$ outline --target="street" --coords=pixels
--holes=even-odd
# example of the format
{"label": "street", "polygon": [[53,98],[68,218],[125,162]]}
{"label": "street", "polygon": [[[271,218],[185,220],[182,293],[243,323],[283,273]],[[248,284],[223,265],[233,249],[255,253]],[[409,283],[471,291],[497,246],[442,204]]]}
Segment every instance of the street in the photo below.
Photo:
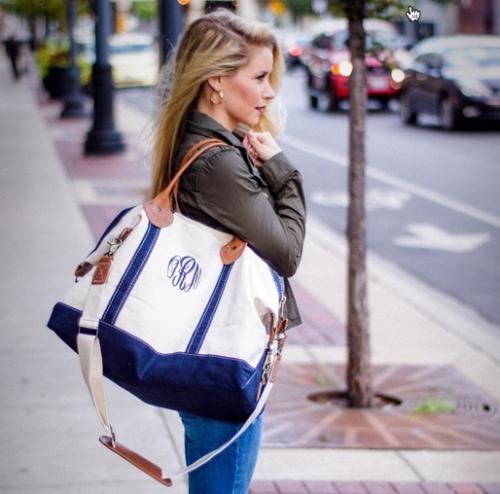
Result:
{"label": "street", "polygon": [[[449,133],[442,132],[437,122],[428,117],[418,127],[404,127],[396,113],[369,111],[367,122],[367,183],[366,196],[368,239],[369,250],[381,258],[396,265],[425,283],[473,309],[486,319],[498,325],[500,321],[500,201],[498,197],[500,141],[498,129],[485,128]],[[299,70],[285,75],[280,94],[288,110],[286,133],[279,138],[283,148],[303,174],[309,213],[328,227],[343,235],[346,223],[347,189],[348,117],[347,111],[329,114],[308,109],[303,73]],[[151,90],[137,89],[119,92],[119,96],[143,111],[150,113],[155,105]]]}

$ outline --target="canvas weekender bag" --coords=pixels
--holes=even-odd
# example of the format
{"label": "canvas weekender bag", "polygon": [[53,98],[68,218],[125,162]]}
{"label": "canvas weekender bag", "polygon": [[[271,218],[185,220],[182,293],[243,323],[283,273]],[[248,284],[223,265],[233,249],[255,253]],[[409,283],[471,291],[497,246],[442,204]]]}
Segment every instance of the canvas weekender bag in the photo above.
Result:
{"label": "canvas weekender bag", "polygon": [[[101,443],[165,485],[171,485],[171,477],[187,473],[204,464],[228,446],[247,429],[263,409],[271,388],[286,336],[286,320],[281,316],[284,300],[282,279],[255,252],[239,239],[199,223],[171,210],[170,199],[176,192],[181,175],[193,161],[210,148],[228,144],[216,139],[207,139],[191,147],[170,185],[150,202],[122,211],[111,223],[92,252],[76,269],[77,282],[53,309],[48,325],[63,341],[79,354],[82,371],[102,424],[109,434],[100,438]],[[118,443],[108,418],[102,374],[148,404],[223,420],[246,422],[237,434],[223,445],[182,470],[166,475],[158,466]]]}

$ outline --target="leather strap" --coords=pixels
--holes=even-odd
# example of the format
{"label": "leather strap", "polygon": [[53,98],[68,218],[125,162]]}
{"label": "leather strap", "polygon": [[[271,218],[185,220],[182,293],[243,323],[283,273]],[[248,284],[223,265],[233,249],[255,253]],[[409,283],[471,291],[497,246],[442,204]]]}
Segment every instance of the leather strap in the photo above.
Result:
{"label": "leather strap", "polygon": [[[180,166],[178,171],[168,186],[153,199],[143,204],[143,207],[150,222],[157,227],[162,228],[171,224],[173,220],[173,215],[171,210],[170,199],[172,192],[177,190],[182,175],[193,162],[209,149],[219,146],[230,146],[220,139],[211,138],[203,140],[193,145],[186,154]],[[94,266],[100,262],[109,249],[105,241],[102,241],[100,246],[93,251],[83,262],[78,265],[75,271],[75,275],[76,279],[84,276],[91,271]],[[239,258],[247,244],[235,235],[232,240],[222,247],[220,251],[220,257],[224,265],[230,264]],[[138,223],[139,217],[136,217],[133,224],[128,228],[125,236],[121,239],[120,243],[128,236]]]}
{"label": "leather strap", "polygon": [[164,485],[168,487],[172,486],[172,481],[169,479],[163,479],[161,468],[157,465],[131,450],[122,444],[118,443],[108,436],[102,436],[98,439],[103,445],[144,472],[145,473]]}
{"label": "leather strap", "polygon": [[173,220],[170,199],[174,192],[175,196],[174,202],[177,202],[176,195],[181,177],[190,165],[205,152],[214,147],[222,146],[228,146],[224,141],[215,138],[201,141],[192,146],[184,158],[176,174],[169,183],[167,187],[151,200],[144,204],[144,208],[151,223],[159,228],[165,227],[171,224]]}
{"label": "leather strap", "polygon": [[245,432],[260,414],[264,407],[272,388],[273,383],[269,382],[265,388],[263,393],[253,413],[242,426],[237,433],[233,436],[225,443],[200,458],[186,467],[176,471],[170,472],[164,472],[162,468],[130,449],[120,443],[114,441],[112,437],[102,436],[98,439],[103,445],[129,462],[159,482],[166,486],[172,486],[173,482],[171,479],[185,475],[199,468],[208,462],[227,448]]}
{"label": "leather strap", "polygon": [[[224,146],[228,146],[228,144],[219,139],[212,138],[203,140],[192,146],[186,154],[177,172],[166,188],[162,191],[154,198],[144,204],[144,209],[150,222],[159,228],[163,228],[169,226],[173,220],[172,206],[170,202],[172,196],[174,200],[175,210],[179,210],[177,199],[177,193],[181,177],[191,164],[204,153],[213,147]],[[230,242],[221,248],[220,257],[224,265],[233,263],[242,253],[247,243],[235,236]]]}

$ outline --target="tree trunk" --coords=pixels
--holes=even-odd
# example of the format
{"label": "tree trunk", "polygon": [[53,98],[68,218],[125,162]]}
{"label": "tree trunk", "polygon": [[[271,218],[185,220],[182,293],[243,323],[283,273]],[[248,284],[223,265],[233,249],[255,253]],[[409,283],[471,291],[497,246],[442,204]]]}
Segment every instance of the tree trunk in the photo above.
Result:
{"label": "tree trunk", "polygon": [[353,69],[350,79],[349,178],[349,193],[348,224],[347,231],[349,246],[348,269],[348,358],[347,381],[350,407],[370,407],[372,403],[368,319],[366,260],[366,228],[364,199],[365,195],[365,141],[366,87],[365,38],[363,23],[365,0],[355,0],[349,3],[348,12],[351,58]]}

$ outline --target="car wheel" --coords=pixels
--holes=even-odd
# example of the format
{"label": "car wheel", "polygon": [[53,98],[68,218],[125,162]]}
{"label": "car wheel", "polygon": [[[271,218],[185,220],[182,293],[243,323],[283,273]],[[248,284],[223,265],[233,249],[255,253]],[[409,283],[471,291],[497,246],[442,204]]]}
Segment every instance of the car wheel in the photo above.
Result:
{"label": "car wheel", "polygon": [[325,94],[322,94],[318,99],[318,109],[322,112],[328,112],[332,111],[332,107],[329,95]]}
{"label": "car wheel", "polygon": [[332,93],[328,84],[325,93],[324,91],[318,99],[318,109],[323,112],[332,112],[338,110],[338,101]]}
{"label": "car wheel", "polygon": [[309,107],[312,109],[317,109],[318,107],[318,99],[316,95],[313,90],[313,79],[312,75],[308,69],[307,71],[307,81],[306,85],[309,98]]}
{"label": "car wheel", "polygon": [[410,98],[407,92],[401,95],[400,102],[400,116],[403,123],[407,125],[411,125],[416,124],[417,118],[417,114],[414,110],[411,104]]}
{"label": "car wheel", "polygon": [[380,111],[385,112],[389,110],[390,100],[388,99],[383,99],[379,100],[379,107]]}
{"label": "car wheel", "polygon": [[447,96],[440,101],[439,110],[439,117],[442,129],[449,131],[457,129],[459,127],[460,121],[458,110],[451,100]]}
{"label": "car wheel", "polygon": [[310,95],[309,96],[309,104],[310,108],[315,109],[319,108],[318,107],[318,99],[316,96]]}

